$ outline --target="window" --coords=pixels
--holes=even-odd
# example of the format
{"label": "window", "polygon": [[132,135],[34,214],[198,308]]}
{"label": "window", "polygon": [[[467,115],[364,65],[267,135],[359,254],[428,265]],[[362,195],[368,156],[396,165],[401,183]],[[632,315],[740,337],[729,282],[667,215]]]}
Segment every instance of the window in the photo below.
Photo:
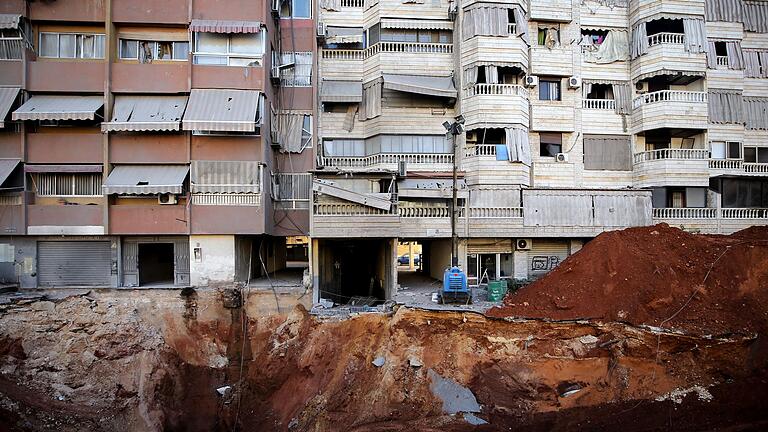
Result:
{"label": "window", "polygon": [[311,0],[282,0],[280,4],[280,18],[311,18]]}
{"label": "window", "polygon": [[749,163],[768,163],[768,147],[758,147],[746,146],[743,148],[744,152],[744,162]]}
{"label": "window", "polygon": [[65,33],[40,32],[40,40],[39,53],[40,57],[57,58],[104,59],[105,35],[101,34],[87,34]]}
{"label": "window", "polygon": [[38,196],[62,197],[93,196],[101,196],[102,173],[40,173],[32,175],[33,186]]}
{"label": "window", "polygon": [[730,159],[740,159],[741,157],[741,143],[737,142],[726,142],[727,150],[727,158]]}
{"label": "window", "polygon": [[555,157],[558,153],[562,153],[562,133],[540,133],[540,157]]}
{"label": "window", "polygon": [[722,207],[727,208],[764,208],[768,207],[768,181],[760,179],[726,178],[722,180]]}
{"label": "window", "polygon": [[381,31],[380,38],[381,42],[408,42],[431,43],[449,44],[452,43],[452,35],[451,31],[439,30],[411,29],[385,29]]}
{"label": "window", "polygon": [[312,147],[312,139],[313,135],[312,126],[312,115],[304,115],[302,127],[302,132],[301,141],[302,149]]}
{"label": "window", "polygon": [[194,64],[209,65],[240,66],[261,66],[264,50],[265,30],[257,33],[246,33],[230,34],[208,33],[203,32],[195,34],[195,45],[193,57]]}
{"label": "window", "polygon": [[188,41],[150,41],[140,40],[120,39],[119,48],[119,55],[120,59],[129,60],[137,60],[142,63],[150,63],[154,60],[171,61],[186,61],[188,57],[189,45]]}
{"label": "window", "polygon": [[549,25],[543,26],[543,25],[538,27],[537,39],[538,45],[547,47],[547,48],[551,49],[560,45],[560,31],[558,25]]}
{"label": "window", "polygon": [[20,59],[22,58],[21,54],[23,45],[21,33],[18,29],[0,29],[0,60],[7,60]]}
{"label": "window", "polygon": [[281,65],[291,65],[293,66],[280,68],[280,74],[281,85],[285,87],[306,87],[311,86],[311,81],[313,61],[311,52],[297,52],[295,53],[283,53],[281,56]]}
{"label": "window", "polygon": [[560,80],[552,80],[549,79],[545,80],[539,80],[539,100],[544,100],[557,101],[561,100],[561,95],[560,88],[561,84]]}

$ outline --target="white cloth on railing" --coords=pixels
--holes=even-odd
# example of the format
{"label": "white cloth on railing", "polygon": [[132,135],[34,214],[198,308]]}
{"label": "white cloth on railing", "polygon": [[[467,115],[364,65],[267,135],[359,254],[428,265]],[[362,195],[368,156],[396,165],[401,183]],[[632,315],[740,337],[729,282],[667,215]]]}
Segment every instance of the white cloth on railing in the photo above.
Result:
{"label": "white cloth on railing", "polygon": [[707,51],[707,42],[706,29],[704,20],[698,19],[691,19],[685,18],[683,21],[685,40],[685,51],[692,53],[703,53]]}
{"label": "white cloth on railing", "polygon": [[515,21],[516,26],[515,27],[517,36],[521,37],[524,42],[528,45],[530,45],[528,30],[528,21],[525,13],[520,6],[516,5],[513,8],[513,13]]}
{"label": "white cloth on railing", "polygon": [[464,70],[464,88],[473,87],[477,82],[478,70],[478,66],[474,65],[469,67]]}
{"label": "white cloth on railing", "polygon": [[618,114],[631,114],[631,98],[632,98],[630,89],[629,84],[612,84],[612,91],[614,96],[615,104],[615,112]]}
{"label": "white cloth on railing", "polygon": [[278,115],[278,119],[279,131],[278,129],[279,142],[281,150],[286,152],[299,153],[303,150],[302,141],[302,129],[305,114],[299,113],[280,113]]}
{"label": "white cloth on railing", "polygon": [[705,11],[706,21],[735,22],[743,22],[744,10],[742,0],[705,0]]}
{"label": "white cloth on railing", "polygon": [[363,85],[363,89],[362,100],[359,109],[359,120],[363,121],[377,117],[381,114],[382,81],[379,79]]}
{"label": "white cloth on railing", "polygon": [[593,51],[588,51],[584,53],[584,60],[589,63],[606,64],[618,61],[627,61],[629,58],[629,45],[628,34],[626,31],[612,30],[607,33],[602,44],[598,46],[597,50]]}
{"label": "white cloth on railing", "polygon": [[505,130],[505,143],[509,157],[510,162],[521,162],[529,166],[531,165],[532,161],[528,132],[526,129],[506,127]]}
{"label": "white cloth on railing", "polygon": [[764,1],[757,1],[743,0],[744,8],[744,30],[759,33],[768,33],[768,2]]}
{"label": "white cloth on railing", "polygon": [[332,11],[340,11],[341,9],[340,0],[321,0],[320,3],[320,7],[325,10]]}
{"label": "white cloth on railing", "polygon": [[632,60],[646,53],[648,49],[648,38],[646,28],[646,24],[647,23],[643,22],[636,25],[632,30],[632,41],[630,53]]}
{"label": "white cloth on railing", "polygon": [[750,78],[768,78],[768,51],[747,50],[749,51],[743,51],[744,61],[745,77]]}
{"label": "white cloth on railing", "polygon": [[484,4],[465,11],[463,15],[462,26],[463,39],[467,40],[475,36],[505,36],[509,35],[508,24],[509,24],[508,13],[508,7],[500,5],[486,5]]}
{"label": "white cloth on railing", "polygon": [[742,94],[738,91],[715,89],[709,89],[708,96],[708,114],[710,123],[729,124],[742,124],[744,119]]}
{"label": "white cloth on railing", "polygon": [[498,84],[499,82],[499,77],[498,70],[497,66],[491,65],[486,65],[485,68],[486,82],[489,84]]}
{"label": "white cloth on railing", "polygon": [[757,130],[764,130],[768,129],[768,98],[764,97],[743,97],[744,105],[744,109],[746,129]]}

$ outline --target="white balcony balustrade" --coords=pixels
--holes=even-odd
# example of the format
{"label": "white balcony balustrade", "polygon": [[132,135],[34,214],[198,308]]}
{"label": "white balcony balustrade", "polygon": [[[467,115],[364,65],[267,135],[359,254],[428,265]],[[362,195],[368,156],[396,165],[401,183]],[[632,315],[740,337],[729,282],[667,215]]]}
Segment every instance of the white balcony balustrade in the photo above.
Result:
{"label": "white balcony balustrade", "polygon": [[681,33],[663,32],[648,36],[648,43],[649,47],[664,44],[678,44],[682,45],[685,41],[685,35]]}
{"label": "white balcony balustrade", "polygon": [[350,61],[363,60],[365,52],[362,50],[329,49],[323,49],[321,55],[322,59],[332,60],[339,61]]}
{"label": "white balcony balustrade", "polygon": [[758,219],[768,219],[768,209],[764,208],[653,208],[653,218],[658,219],[687,219],[691,220],[698,219],[731,219],[735,220]]}
{"label": "white balcony balustrade", "polygon": [[481,84],[475,84],[465,89],[465,97],[470,97],[480,95],[518,96],[519,96],[529,99],[529,92],[525,87],[515,84],[487,84],[483,83]]}
{"label": "white balcony balustrade", "polygon": [[523,207],[471,207],[469,211],[470,218],[486,219],[503,218],[523,218]]}
{"label": "white balcony balustrade", "polygon": [[465,147],[465,157],[495,157],[497,153],[496,146],[502,144],[476,144]]}
{"label": "white balcony balustrade", "polygon": [[707,103],[707,92],[672,90],[660,90],[662,91],[649,92],[636,97],[633,100],[633,108],[639,108],[644,106],[659,103],[668,102]]}
{"label": "white balcony balustrade", "polygon": [[368,156],[324,156],[320,157],[320,161],[323,166],[333,166],[339,168],[373,168],[387,165],[395,170],[400,161],[404,161],[408,164],[421,165],[443,165],[447,168],[451,167],[453,162],[453,154],[425,153],[414,153],[410,154],[402,153],[381,153]]}
{"label": "white balcony balustrade", "polygon": [[743,161],[734,159],[710,159],[709,164],[709,169],[726,170],[742,170],[743,166]]}
{"label": "white balcony balustrade", "polygon": [[634,154],[634,163],[639,163],[658,160],[680,159],[683,160],[704,160],[709,158],[710,152],[706,149],[690,149],[668,148],[641,152]]}
{"label": "white balcony balustrade", "polygon": [[453,54],[453,44],[433,43],[407,42],[380,42],[370,46],[364,50],[364,57],[367,58],[380,53],[406,53],[429,54]]}
{"label": "white balcony balustrade", "polygon": [[614,99],[582,99],[582,108],[586,109],[609,110],[614,111],[616,106]]}
{"label": "white balcony balustrade", "polygon": [[364,6],[364,0],[341,0],[340,3],[341,8],[363,8]]}

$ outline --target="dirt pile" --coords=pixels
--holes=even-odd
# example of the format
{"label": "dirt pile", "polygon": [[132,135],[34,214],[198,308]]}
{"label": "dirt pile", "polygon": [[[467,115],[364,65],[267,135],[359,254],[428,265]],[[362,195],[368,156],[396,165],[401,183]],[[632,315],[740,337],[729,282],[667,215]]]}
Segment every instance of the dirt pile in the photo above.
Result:
{"label": "dirt pile", "polygon": [[678,329],[699,334],[751,333],[768,331],[768,227],[752,228],[727,236],[697,235],[662,224],[650,227],[634,228],[601,234],[543,278],[505,298],[504,305],[487,312],[492,317],[532,317],[558,320],[589,319],[616,321]]}

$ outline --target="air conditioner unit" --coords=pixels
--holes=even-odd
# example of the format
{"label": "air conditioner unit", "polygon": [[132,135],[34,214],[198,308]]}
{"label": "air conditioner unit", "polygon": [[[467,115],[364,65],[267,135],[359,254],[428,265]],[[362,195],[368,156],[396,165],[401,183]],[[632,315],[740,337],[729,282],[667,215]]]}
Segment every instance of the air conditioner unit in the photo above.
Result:
{"label": "air conditioner unit", "polygon": [[280,142],[278,133],[275,131],[271,131],[271,147],[274,148],[279,149],[280,147]]}
{"label": "air conditioner unit", "polygon": [[634,85],[638,94],[647,93],[648,91],[648,82],[639,82]]}
{"label": "air conditioner unit", "polygon": [[534,87],[538,85],[538,78],[537,76],[527,75],[524,79],[524,83],[526,87]]}
{"label": "air conditioner unit", "polygon": [[327,33],[327,28],[325,23],[321,21],[317,21],[316,32],[316,37],[321,40],[326,38]]}
{"label": "air conditioner unit", "polygon": [[563,163],[568,162],[568,155],[565,153],[557,153],[555,157],[555,161],[559,163]]}
{"label": "air conditioner unit", "polygon": [[526,250],[530,250],[531,248],[531,243],[532,243],[530,239],[518,239],[516,240],[515,249],[518,250],[522,250],[520,251]]}
{"label": "air conditioner unit", "polygon": [[402,160],[398,162],[398,175],[401,177],[406,177],[407,175],[407,162],[403,160]]}
{"label": "air conditioner unit", "polygon": [[272,0],[271,7],[271,12],[275,17],[279,16],[279,13],[281,4],[281,0]]}
{"label": "air conditioner unit", "polygon": [[574,76],[569,78],[568,83],[569,88],[574,89],[580,88],[581,87],[582,81],[580,77],[576,77]]}
{"label": "air conditioner unit", "polygon": [[168,193],[158,194],[158,203],[162,205],[173,205],[177,204],[178,200],[176,195]]}

